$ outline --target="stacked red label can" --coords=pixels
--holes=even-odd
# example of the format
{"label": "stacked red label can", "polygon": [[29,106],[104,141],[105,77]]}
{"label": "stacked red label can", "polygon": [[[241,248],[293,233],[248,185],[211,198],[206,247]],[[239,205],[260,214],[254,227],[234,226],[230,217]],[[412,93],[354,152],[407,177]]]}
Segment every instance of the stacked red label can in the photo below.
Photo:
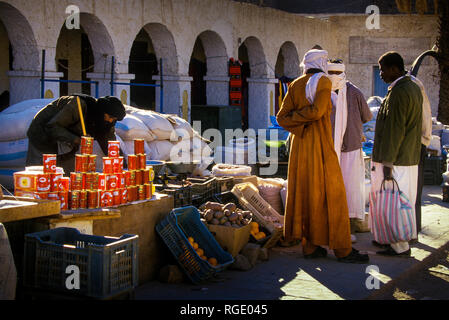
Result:
{"label": "stacked red label can", "polygon": [[142,139],[134,139],[134,154],[129,154],[127,160],[128,170],[124,172],[125,176],[125,183],[128,193],[129,201],[147,200],[151,198],[154,192],[153,182],[154,176],[152,167],[146,167],[146,161],[147,155],[146,155],[144,146],[146,142]]}
{"label": "stacked red label can", "polygon": [[61,210],[68,210],[68,195],[70,183],[70,178],[63,176],[63,169],[58,167],[56,162],[57,156],[54,154],[44,154],[42,160],[43,164],[42,168],[38,167],[29,167],[22,171],[14,173],[14,192],[16,197],[27,197],[35,199],[47,200],[61,200]]}
{"label": "stacked red label can", "polygon": [[62,168],[56,168],[56,155],[44,155],[42,172],[34,172],[23,171],[14,174],[16,196],[32,197],[38,199],[52,199],[61,201],[61,210],[93,209],[120,205],[135,201],[151,199],[155,191],[153,184],[154,174],[152,167],[146,165],[146,157],[143,140],[135,140],[135,154],[128,156],[128,170],[124,170],[124,159],[120,154],[120,145],[118,141],[108,141],[108,156],[103,158],[103,173],[96,172],[96,155],[93,155],[93,137],[82,137],[80,150],[80,154],[75,154],[75,172],[71,172],[69,177],[64,177]]}
{"label": "stacked red label can", "polygon": [[80,154],[75,154],[75,172],[70,172],[70,180],[71,184],[69,196],[69,206],[71,210],[84,209],[95,209],[100,207],[99,196],[99,174],[96,170],[96,160],[97,156],[93,154],[93,150],[94,138],[85,136],[81,137]]}

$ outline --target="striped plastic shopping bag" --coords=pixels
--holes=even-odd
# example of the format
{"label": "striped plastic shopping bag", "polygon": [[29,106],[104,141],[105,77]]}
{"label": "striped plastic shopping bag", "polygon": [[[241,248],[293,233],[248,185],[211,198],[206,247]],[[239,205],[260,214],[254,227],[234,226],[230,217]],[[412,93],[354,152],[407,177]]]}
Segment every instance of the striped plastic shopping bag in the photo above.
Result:
{"label": "striped plastic shopping bag", "polygon": [[[393,178],[393,190],[385,189],[385,180],[383,180],[380,190],[370,192],[370,204],[369,208],[370,214],[370,225],[375,241],[384,244],[396,243],[403,241],[408,241],[412,239],[416,232],[416,220],[410,202],[405,194],[401,192],[397,182]],[[396,184],[397,189],[394,188]]]}

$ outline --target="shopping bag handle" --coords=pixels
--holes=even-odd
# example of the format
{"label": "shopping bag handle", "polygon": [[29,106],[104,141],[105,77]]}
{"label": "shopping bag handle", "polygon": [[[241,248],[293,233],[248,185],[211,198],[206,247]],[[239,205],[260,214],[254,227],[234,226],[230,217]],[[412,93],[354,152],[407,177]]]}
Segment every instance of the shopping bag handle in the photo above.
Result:
{"label": "shopping bag handle", "polygon": [[[398,191],[401,192],[401,190],[400,190],[398,182],[393,178],[389,179],[388,180],[393,180],[393,193],[395,190],[395,184],[396,184]],[[385,181],[386,183],[387,179],[384,178],[381,185],[381,190],[386,191],[385,186]]]}

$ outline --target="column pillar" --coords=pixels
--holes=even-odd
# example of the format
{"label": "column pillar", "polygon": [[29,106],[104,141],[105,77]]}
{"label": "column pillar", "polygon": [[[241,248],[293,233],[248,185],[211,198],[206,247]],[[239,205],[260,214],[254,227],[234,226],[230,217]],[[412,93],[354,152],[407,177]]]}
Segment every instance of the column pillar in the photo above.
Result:
{"label": "column pillar", "polygon": [[[10,83],[10,105],[14,104],[24,100],[35,99],[41,99],[41,72],[37,71],[7,71]],[[59,82],[44,82],[44,95],[48,98],[59,98]],[[58,80],[63,77],[63,73],[57,72],[45,72],[45,79]]]}
{"label": "column pillar", "polygon": [[[162,112],[165,114],[175,114],[181,116],[189,121],[190,121],[191,99],[191,81],[193,81],[193,78],[189,76],[173,75],[163,75],[163,108]],[[161,87],[156,87],[156,111],[161,113]],[[182,111],[183,99],[187,99],[188,109],[188,116],[184,115]],[[156,81],[156,84],[161,85],[160,76],[153,76],[152,79]]]}
{"label": "column pillar", "polygon": [[206,86],[207,104],[210,105],[229,105],[229,85],[230,77],[226,76],[206,76],[203,78],[206,82]]}
{"label": "column pillar", "polygon": [[274,99],[275,95],[275,86],[278,82],[278,79],[272,78],[247,78],[249,91],[248,94],[248,114],[249,128],[256,129],[267,129],[270,125],[271,106],[274,108],[275,103]]}

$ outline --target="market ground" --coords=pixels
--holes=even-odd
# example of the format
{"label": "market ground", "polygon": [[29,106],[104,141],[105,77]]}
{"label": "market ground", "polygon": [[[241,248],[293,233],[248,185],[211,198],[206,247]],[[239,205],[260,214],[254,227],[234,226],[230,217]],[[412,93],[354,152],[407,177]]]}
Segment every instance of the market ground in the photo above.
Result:
{"label": "market ground", "polygon": [[371,233],[357,233],[357,241],[353,246],[359,250],[367,252],[370,256],[370,264],[347,264],[338,262],[330,250],[327,258],[305,260],[302,255],[300,246],[286,248],[278,247],[269,250],[269,261],[259,262],[249,271],[226,270],[201,285],[194,285],[188,282],[177,284],[167,284],[155,280],[136,288],[135,299],[140,300],[338,300],[387,299],[449,299],[449,265],[448,261],[449,235],[449,203],[442,202],[442,190],[440,186],[425,186],[423,191],[422,212],[422,230],[419,236],[419,242],[411,247],[412,257],[408,258],[385,257],[376,255],[377,248],[371,244],[372,237]]}

